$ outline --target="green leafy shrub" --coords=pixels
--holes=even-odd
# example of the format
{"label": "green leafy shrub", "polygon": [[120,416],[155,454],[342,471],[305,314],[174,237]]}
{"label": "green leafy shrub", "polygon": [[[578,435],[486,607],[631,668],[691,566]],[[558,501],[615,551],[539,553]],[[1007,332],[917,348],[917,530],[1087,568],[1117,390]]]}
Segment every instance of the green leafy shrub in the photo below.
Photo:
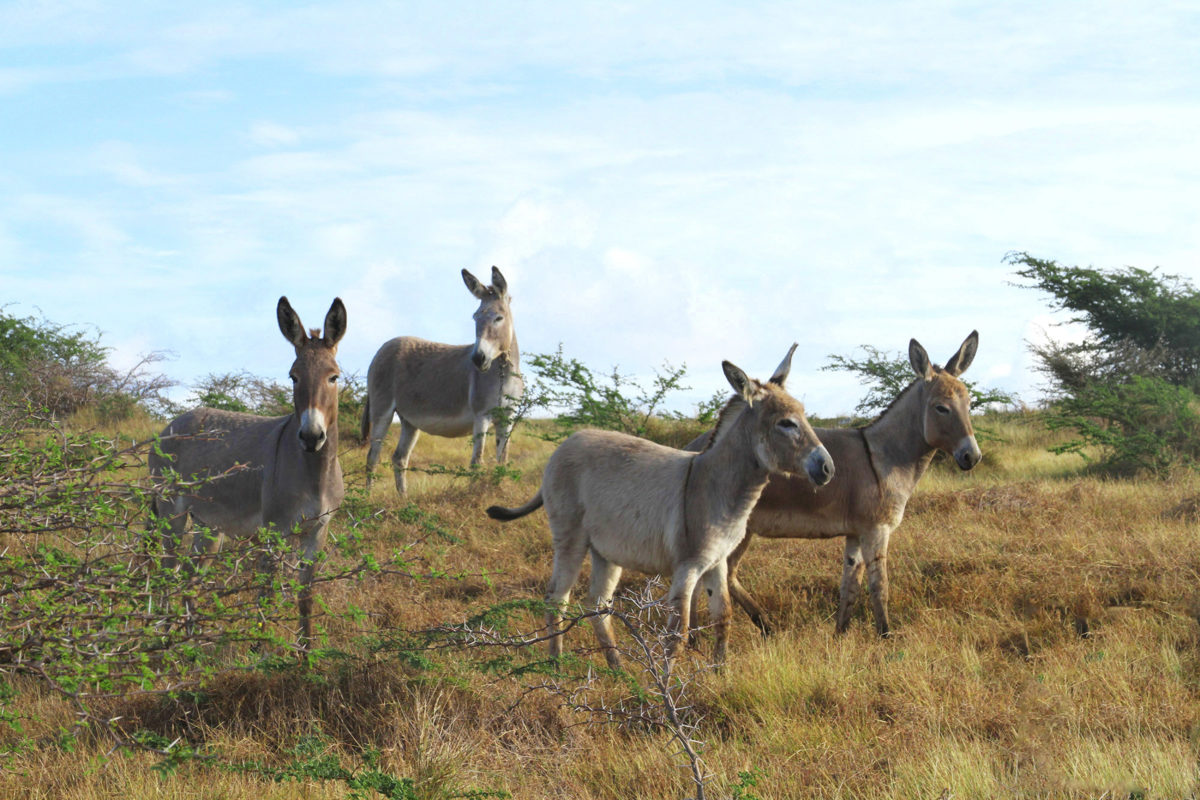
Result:
{"label": "green leafy shrub", "polygon": [[535,376],[532,386],[528,387],[518,419],[531,408],[540,407],[558,410],[555,420],[555,430],[542,436],[552,441],[559,441],[575,431],[587,427],[617,431],[678,445],[685,443],[714,423],[725,398],[721,393],[701,404],[695,417],[675,412],[659,413],[670,393],[690,389],[682,383],[686,373],[686,365],[675,367],[665,362],[648,388],[613,367],[609,375],[599,376],[577,359],[565,357],[561,344],[554,353],[532,355],[528,360],[529,368]]}
{"label": "green leafy shrub", "polygon": [[[220,668],[214,654],[254,656],[251,649],[285,650],[296,663],[295,638],[298,553],[288,531],[265,530],[247,540],[228,541],[218,554],[177,569],[163,568],[163,526],[149,525],[151,500],[156,491],[180,492],[188,489],[152,484],[145,474],[145,460],[155,443],[71,431],[20,403],[0,402],[0,653],[0,725],[20,722],[11,713],[17,676],[24,676],[73,705],[80,724],[111,734],[120,744],[141,746],[118,718],[98,712],[100,703],[139,694],[202,687]],[[424,580],[428,574],[418,550],[426,539],[423,531],[386,559],[374,558],[365,547],[363,529],[374,523],[371,515],[359,513],[329,537],[315,585],[387,574],[403,579]],[[19,738],[19,731],[0,729],[0,740]],[[281,563],[279,570],[263,571],[260,564]],[[352,620],[360,610],[352,608],[340,613]]]}
{"label": "green leafy shrub", "polygon": [[1073,429],[1078,437],[1051,449],[1059,453],[1077,453],[1088,459],[1088,448],[1097,448],[1101,454],[1100,463],[1112,471],[1126,473],[1147,471],[1164,477],[1177,466],[1195,467],[1200,461],[1200,401],[1188,388],[1173,385],[1162,379],[1133,376],[1123,384],[1090,383],[1075,394],[1056,403],[1047,413],[1047,423],[1053,429]]}
{"label": "green leafy shrub", "polygon": [[108,363],[108,349],[100,344],[99,335],[90,331],[37,318],[12,316],[0,309],[0,387],[6,396],[57,416],[69,415],[87,406],[95,406],[101,422],[116,422],[130,418],[139,406],[158,413],[170,406],[164,391],[174,385],[172,381],[149,370],[149,366],[167,357],[161,351],[145,355],[129,370],[120,372]]}

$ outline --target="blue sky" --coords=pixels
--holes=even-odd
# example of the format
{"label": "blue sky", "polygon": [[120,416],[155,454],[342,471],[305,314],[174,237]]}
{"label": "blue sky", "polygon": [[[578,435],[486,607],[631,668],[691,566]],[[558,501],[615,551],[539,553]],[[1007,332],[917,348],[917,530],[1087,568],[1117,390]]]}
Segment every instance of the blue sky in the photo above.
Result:
{"label": "blue sky", "polygon": [[900,352],[914,336],[943,361],[973,327],[981,331],[981,350],[969,376],[1036,401],[1040,395],[1026,346],[1055,320],[1039,293],[1011,286],[1010,250],[1096,267],[1141,266],[1200,280],[1200,9],[1183,3],[877,3],[483,3],[193,4],[0,2],[0,300],[13,312],[94,325],[123,365],[154,349],[176,354],[163,369],[185,386],[207,373],[243,370],[284,379],[290,351],[274,325],[274,302],[286,293],[307,324],[317,325],[334,294],[347,302],[350,327],[339,356],[344,369],[364,372],[377,346],[396,334],[466,343],[474,304],[457,274],[463,266],[483,276],[494,263],[508,276],[523,351],[564,351],[596,367],[644,375],[664,361],[687,364],[693,389],[681,406],[721,389],[721,358],[765,376],[793,340],[800,342],[790,388],[816,413],[851,410],[861,392],[850,375],[818,371],[831,353],[850,354],[860,343]]}

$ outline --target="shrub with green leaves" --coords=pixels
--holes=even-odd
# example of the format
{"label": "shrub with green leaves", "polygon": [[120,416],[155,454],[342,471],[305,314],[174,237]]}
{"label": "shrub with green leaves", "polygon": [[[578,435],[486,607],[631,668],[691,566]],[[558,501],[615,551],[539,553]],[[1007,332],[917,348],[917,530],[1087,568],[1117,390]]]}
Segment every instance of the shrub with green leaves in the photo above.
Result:
{"label": "shrub with green leaves", "polygon": [[[152,494],[163,489],[145,477],[145,458],[156,444],[68,431],[50,417],[31,413],[26,405],[0,402],[0,653],[0,722],[17,723],[11,713],[13,677],[26,676],[74,705],[80,723],[106,731],[123,744],[138,744],[118,720],[97,712],[97,703],[138,693],[167,693],[201,685],[238,654],[253,659],[252,649],[288,653],[296,663],[295,641],[298,552],[290,532],[266,530],[249,540],[227,542],[218,554],[173,569],[163,568],[165,522],[149,524]],[[358,513],[331,535],[313,586],[386,574],[405,580],[427,580],[419,549],[427,535],[420,533],[386,560],[374,558],[364,546],[364,531],[378,523],[377,515]],[[176,494],[200,483],[184,475],[168,490]],[[361,512],[363,501],[351,491],[348,503]],[[361,611],[351,607],[340,613],[353,620]],[[261,564],[283,564],[277,571],[262,571]],[[0,729],[0,740],[13,734]]]}
{"label": "shrub with green leaves", "polygon": [[1089,448],[1099,449],[1101,463],[1113,471],[1124,473],[1148,472],[1165,477],[1177,466],[1196,467],[1200,462],[1200,400],[1187,388],[1173,385],[1162,379],[1134,376],[1126,382],[1118,384],[1090,383],[1074,395],[1063,399],[1053,406],[1047,416],[1047,424],[1053,429],[1071,429],[1078,435],[1070,441],[1056,446],[1052,450],[1059,453],[1077,453],[1089,459]]}
{"label": "shrub with green leaves", "polygon": [[139,405],[152,412],[161,411],[170,405],[164,393],[174,383],[165,377],[148,371],[149,366],[164,359],[164,353],[148,353],[126,372],[118,371],[108,363],[108,348],[100,345],[99,334],[74,326],[58,324],[45,319],[12,316],[0,308],[0,387],[8,397],[58,416],[69,415],[88,405],[95,406],[102,421],[118,421],[128,418]]}
{"label": "shrub with green leaves", "polygon": [[[522,402],[517,418],[537,407],[558,410],[555,420],[556,430],[545,437],[553,441],[559,441],[578,429],[589,427],[616,431],[657,440],[679,440],[681,445],[715,422],[717,413],[723,404],[725,393],[720,393],[699,405],[696,416],[673,412],[660,413],[670,393],[690,389],[683,383],[687,365],[677,367],[665,362],[660,370],[656,370],[651,386],[644,386],[614,366],[608,375],[599,376],[577,359],[565,357],[561,344],[554,353],[532,355],[528,360],[529,369],[535,377]],[[680,436],[672,429],[685,422],[694,423]]]}

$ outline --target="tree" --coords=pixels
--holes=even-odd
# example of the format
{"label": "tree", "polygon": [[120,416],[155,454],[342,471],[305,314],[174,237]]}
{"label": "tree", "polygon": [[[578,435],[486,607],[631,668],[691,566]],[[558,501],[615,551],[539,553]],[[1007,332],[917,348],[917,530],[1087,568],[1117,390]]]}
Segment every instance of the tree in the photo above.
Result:
{"label": "tree", "polygon": [[1050,294],[1052,308],[1073,312],[1072,321],[1086,325],[1090,336],[1078,345],[1055,342],[1032,346],[1040,371],[1049,378],[1054,399],[1046,414],[1051,428],[1073,430],[1077,438],[1053,449],[1057,452],[1076,452],[1088,459],[1090,450],[1099,452],[1102,467],[1118,472],[1146,471],[1165,476],[1177,465],[1200,465],[1200,442],[1196,393],[1200,386],[1200,291],[1181,277],[1130,267],[1110,271],[1062,265],[1021,252],[1008,255],[1007,263],[1023,266],[1015,274],[1034,283],[1027,286]]}
{"label": "tree", "polygon": [[1034,350],[1057,389],[1072,393],[1094,379],[1109,382],[1136,375],[1161,378],[1175,385],[1200,390],[1200,292],[1182,277],[1131,267],[1108,271],[1087,267],[1065,266],[1021,252],[1008,255],[1007,263],[1023,266],[1015,274],[1034,283],[1030,286],[1052,295],[1051,307],[1073,313],[1072,321],[1084,324],[1090,332],[1090,340],[1078,345],[1051,344]]}

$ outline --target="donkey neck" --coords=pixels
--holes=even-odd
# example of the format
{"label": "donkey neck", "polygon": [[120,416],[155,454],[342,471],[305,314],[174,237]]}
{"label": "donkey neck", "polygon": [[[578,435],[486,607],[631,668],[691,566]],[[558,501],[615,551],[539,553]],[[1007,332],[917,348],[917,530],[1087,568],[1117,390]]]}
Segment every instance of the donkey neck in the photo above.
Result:
{"label": "donkey neck", "polygon": [[514,329],[511,337],[509,348],[502,356],[507,363],[506,365],[509,372],[515,374],[519,374],[520,370],[520,352],[516,334]]}
{"label": "donkey neck", "polygon": [[[702,509],[707,522],[721,524],[739,522],[744,524],[771,476],[768,467],[760,461],[756,453],[753,435],[754,415],[746,413],[747,409],[744,404],[739,408],[730,408],[725,412],[733,417],[719,422],[712,443],[703,451],[694,456],[685,504],[696,502],[689,498],[704,498],[695,506]],[[690,521],[699,521],[696,516],[689,515]]]}
{"label": "donkey neck", "polygon": [[910,495],[932,460],[934,449],[926,442],[924,434],[924,414],[926,394],[925,382],[919,378],[902,391],[881,416],[861,430],[872,460],[872,464],[883,488]]}

